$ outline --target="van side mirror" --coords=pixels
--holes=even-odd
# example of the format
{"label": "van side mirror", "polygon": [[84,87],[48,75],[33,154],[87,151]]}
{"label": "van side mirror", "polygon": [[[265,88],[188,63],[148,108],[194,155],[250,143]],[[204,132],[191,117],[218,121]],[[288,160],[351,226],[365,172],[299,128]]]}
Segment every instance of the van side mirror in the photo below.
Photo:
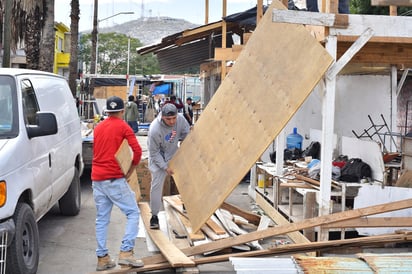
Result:
{"label": "van side mirror", "polygon": [[46,112],[40,112],[36,113],[36,125],[30,125],[26,127],[27,129],[29,139],[36,137],[49,135],[56,134],[58,130],[56,117],[54,113]]}

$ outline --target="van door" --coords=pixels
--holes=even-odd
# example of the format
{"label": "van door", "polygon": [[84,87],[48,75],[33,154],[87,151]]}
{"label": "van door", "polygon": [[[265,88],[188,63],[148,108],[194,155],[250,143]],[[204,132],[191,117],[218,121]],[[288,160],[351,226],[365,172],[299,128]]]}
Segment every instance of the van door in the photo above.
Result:
{"label": "van door", "polygon": [[[36,219],[44,215],[52,205],[50,205],[52,194],[50,175],[51,171],[51,158],[50,151],[53,147],[49,140],[50,136],[43,136],[29,139],[27,148],[32,156],[30,163],[28,165],[32,172],[34,177],[33,192],[34,211]],[[23,112],[25,124],[26,128],[32,126],[36,125],[36,113],[40,111],[38,101],[32,84],[29,79],[22,79],[20,82],[22,96]],[[16,157],[24,157],[24,155],[19,155]]]}

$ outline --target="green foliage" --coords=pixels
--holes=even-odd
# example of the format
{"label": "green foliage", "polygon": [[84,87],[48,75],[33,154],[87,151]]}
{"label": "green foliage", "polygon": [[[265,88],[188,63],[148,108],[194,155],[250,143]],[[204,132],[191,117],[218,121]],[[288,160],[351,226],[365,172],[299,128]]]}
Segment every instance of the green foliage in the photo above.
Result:
{"label": "green foliage", "polygon": [[[389,7],[387,6],[371,6],[371,0],[350,0],[350,13],[353,14],[359,14],[380,15],[389,15]],[[412,14],[412,9],[410,8],[402,7],[398,7],[397,9],[398,15],[403,16],[411,16]]]}
{"label": "green foliage", "polygon": [[[98,36],[98,57],[97,68],[98,74],[114,74],[123,75],[127,74],[128,48],[128,41],[129,37],[123,34],[115,33],[100,33]],[[135,38],[130,38],[129,74],[131,75],[144,74],[156,74],[160,73],[158,62],[156,56],[152,55],[146,55],[142,56],[136,53],[136,49],[142,46],[141,42]],[[79,55],[79,61],[82,62],[85,69],[85,74],[90,73],[91,55],[91,34],[84,34],[80,36]]]}

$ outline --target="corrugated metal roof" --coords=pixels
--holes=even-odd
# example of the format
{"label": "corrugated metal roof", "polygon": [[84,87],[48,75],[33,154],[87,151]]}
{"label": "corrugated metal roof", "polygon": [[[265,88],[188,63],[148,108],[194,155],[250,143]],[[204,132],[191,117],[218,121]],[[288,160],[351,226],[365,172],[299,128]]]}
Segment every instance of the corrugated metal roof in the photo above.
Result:
{"label": "corrugated metal roof", "polygon": [[339,257],[309,257],[304,256],[300,257],[295,257],[298,264],[304,271],[304,273],[312,274],[327,273],[333,274],[340,273],[367,273],[373,274],[374,272],[368,265],[367,263],[357,258]]}
{"label": "corrugated metal roof", "polygon": [[365,273],[371,274],[376,273],[386,273],[390,274],[399,273],[412,273],[412,253],[389,253],[381,254],[361,253],[355,255],[358,257],[321,257],[299,256],[289,258],[281,257],[248,258],[236,257],[230,258],[236,272],[241,274],[252,273],[297,273],[318,274],[322,273],[333,274],[354,273],[358,274]]}
{"label": "corrugated metal roof", "polygon": [[304,273],[296,263],[293,258],[279,258],[275,257],[261,258],[249,258],[233,257],[229,258],[235,269],[236,273],[245,274],[255,274],[276,273],[289,274]]}
{"label": "corrugated metal roof", "polygon": [[369,266],[377,273],[412,273],[412,253],[380,254],[362,253],[364,254],[358,254],[359,257],[368,263]]}

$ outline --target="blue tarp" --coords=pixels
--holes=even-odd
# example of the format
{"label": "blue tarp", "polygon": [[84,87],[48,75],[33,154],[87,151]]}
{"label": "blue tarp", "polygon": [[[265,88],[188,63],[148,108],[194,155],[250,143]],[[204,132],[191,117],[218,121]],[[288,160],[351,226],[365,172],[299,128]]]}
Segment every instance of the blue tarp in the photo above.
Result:
{"label": "blue tarp", "polygon": [[167,95],[171,93],[171,85],[169,84],[161,84],[163,85],[156,86],[152,93],[154,95],[160,94],[164,94]]}

